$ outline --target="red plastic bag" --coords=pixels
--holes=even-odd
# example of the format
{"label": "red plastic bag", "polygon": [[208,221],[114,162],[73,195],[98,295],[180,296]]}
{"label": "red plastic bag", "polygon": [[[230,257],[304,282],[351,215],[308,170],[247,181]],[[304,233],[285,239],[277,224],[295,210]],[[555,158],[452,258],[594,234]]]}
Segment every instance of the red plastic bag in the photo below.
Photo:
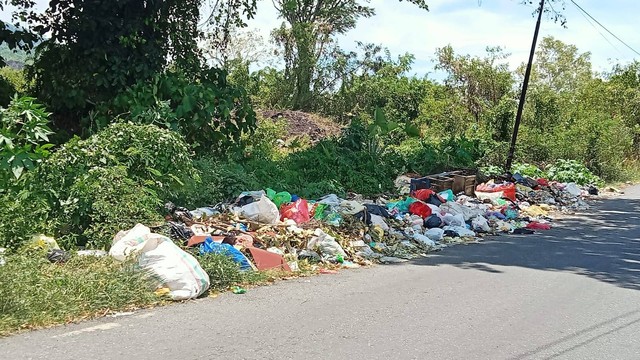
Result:
{"label": "red plastic bag", "polygon": [[549,230],[551,229],[551,225],[549,224],[545,224],[537,222],[530,222],[526,227],[526,228],[534,230]]}
{"label": "red plastic bag", "polygon": [[305,223],[309,221],[310,217],[308,205],[307,201],[303,199],[299,199],[295,203],[283,204],[280,209],[281,216],[281,220],[289,219],[294,221],[298,224]]}
{"label": "red plastic bag", "polygon": [[429,189],[419,189],[421,190],[417,190],[414,192],[412,197],[422,201],[425,201],[435,194],[435,192],[433,190]]}
{"label": "red plastic bag", "polygon": [[548,187],[549,185],[549,181],[547,179],[541,178],[537,180],[537,182],[539,186]]}
{"label": "red plastic bag", "polygon": [[420,201],[412,203],[409,207],[409,212],[412,214],[420,216],[424,219],[432,215],[432,209],[426,204]]}

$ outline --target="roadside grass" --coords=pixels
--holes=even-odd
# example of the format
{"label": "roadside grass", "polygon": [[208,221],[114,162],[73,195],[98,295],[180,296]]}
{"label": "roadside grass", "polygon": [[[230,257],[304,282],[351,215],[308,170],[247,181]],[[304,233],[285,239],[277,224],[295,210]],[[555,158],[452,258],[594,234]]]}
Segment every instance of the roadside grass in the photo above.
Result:
{"label": "roadside grass", "polygon": [[72,256],[68,262],[63,264],[52,264],[43,256],[36,254],[17,254],[6,257],[6,265],[0,267],[0,336],[5,336],[16,332],[93,318],[115,311],[131,310],[160,304],[162,300],[153,293],[144,274],[136,270],[134,263],[119,263],[110,257],[104,258]]}
{"label": "roadside grass", "polygon": [[[144,273],[138,270],[134,262],[119,263],[110,257],[72,256],[67,263],[51,264],[44,254],[39,253],[6,255],[6,264],[0,267],[0,338],[24,331],[87,320],[107,315],[111,313],[165,305],[175,303],[167,298],[156,295]],[[267,271],[240,271],[239,266],[226,256],[217,254],[208,254],[197,258],[203,268],[210,276],[211,288],[203,297],[214,296],[235,286],[250,287],[271,284],[278,280],[309,276],[315,272],[307,262],[300,262],[301,271],[296,273],[271,270]]]}

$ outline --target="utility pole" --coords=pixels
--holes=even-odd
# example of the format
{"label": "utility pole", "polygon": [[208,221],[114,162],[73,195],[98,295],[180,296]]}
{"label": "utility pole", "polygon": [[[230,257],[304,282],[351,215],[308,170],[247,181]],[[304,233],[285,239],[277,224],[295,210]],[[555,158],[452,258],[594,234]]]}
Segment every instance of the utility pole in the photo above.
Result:
{"label": "utility pole", "polygon": [[545,0],[540,0],[539,12],[534,34],[533,40],[528,63],[526,69],[521,93],[516,117],[512,137],[511,143],[505,167],[505,172],[510,172],[512,164],[514,158],[517,139],[519,128],[521,122],[528,86],[530,76],[534,57],[537,40],[541,23],[542,13],[543,13]]}

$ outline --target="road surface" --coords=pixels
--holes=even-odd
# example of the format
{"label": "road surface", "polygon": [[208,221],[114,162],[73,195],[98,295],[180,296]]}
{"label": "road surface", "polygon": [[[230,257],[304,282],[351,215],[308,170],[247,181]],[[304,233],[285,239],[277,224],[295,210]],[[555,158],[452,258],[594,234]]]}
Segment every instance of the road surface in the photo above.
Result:
{"label": "road surface", "polygon": [[640,359],[640,187],[629,189],[623,197],[599,202],[592,214],[563,219],[556,228],[541,235],[500,237],[480,245],[458,246],[413,263],[346,271],[338,274],[281,282],[273,286],[250,289],[246,295],[225,294],[216,299],[204,299],[122,316],[23,334],[0,340],[0,358],[7,359],[397,359]]}

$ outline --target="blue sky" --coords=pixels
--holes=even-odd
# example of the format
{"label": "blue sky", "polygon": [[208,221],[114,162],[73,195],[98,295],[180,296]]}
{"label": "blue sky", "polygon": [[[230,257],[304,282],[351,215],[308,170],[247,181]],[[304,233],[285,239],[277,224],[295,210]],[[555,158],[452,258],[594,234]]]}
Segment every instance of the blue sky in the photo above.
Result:
{"label": "blue sky", "polygon": [[[420,76],[433,71],[433,59],[436,48],[451,44],[457,53],[476,55],[482,55],[487,46],[501,46],[512,54],[509,60],[511,67],[515,68],[527,59],[535,21],[532,15],[533,7],[519,4],[520,0],[426,0],[430,7],[430,12],[423,11],[411,4],[394,0],[370,0],[377,13],[376,17],[360,20],[358,27],[339,39],[340,45],[347,49],[354,49],[356,40],[377,43],[389,48],[393,55],[409,52],[416,56],[414,72]],[[610,69],[611,61],[624,63],[634,60],[635,54],[600,28],[594,29],[577,8],[567,0],[565,12],[568,29],[545,19],[541,29],[541,37],[549,35],[578,47],[581,52],[590,52],[595,72]],[[634,48],[640,52],[640,38],[636,34],[640,0],[574,0],[604,25]],[[281,23],[270,0],[260,0],[258,16],[250,22],[250,28],[259,30],[266,38],[270,31]],[[45,7],[48,1],[36,0],[39,8]],[[599,34],[598,30],[607,36],[612,45]],[[0,18],[7,19],[6,9]]]}

